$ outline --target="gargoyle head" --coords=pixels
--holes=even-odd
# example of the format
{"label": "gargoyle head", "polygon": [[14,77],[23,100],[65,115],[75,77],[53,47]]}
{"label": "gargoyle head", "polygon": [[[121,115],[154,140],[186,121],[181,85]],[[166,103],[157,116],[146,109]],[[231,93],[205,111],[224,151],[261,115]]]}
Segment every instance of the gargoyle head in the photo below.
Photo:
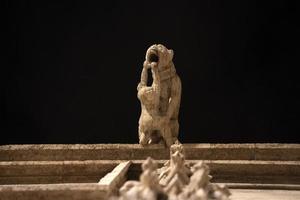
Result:
{"label": "gargoyle head", "polygon": [[157,63],[159,68],[161,68],[166,66],[172,61],[174,53],[174,51],[170,49],[167,49],[164,45],[158,44],[156,44],[149,47],[146,53],[146,61],[151,64],[152,62]]}

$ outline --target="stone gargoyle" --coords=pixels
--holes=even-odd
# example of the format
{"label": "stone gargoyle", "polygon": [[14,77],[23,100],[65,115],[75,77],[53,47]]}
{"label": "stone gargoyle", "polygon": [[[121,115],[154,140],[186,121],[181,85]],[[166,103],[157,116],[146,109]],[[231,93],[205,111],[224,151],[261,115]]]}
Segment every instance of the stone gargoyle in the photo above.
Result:
{"label": "stone gargoyle", "polygon": [[[137,96],[141,103],[141,113],[139,121],[139,142],[142,146],[149,144],[163,143],[168,147],[175,143],[178,143],[178,138],[179,127],[178,118],[181,96],[181,80],[177,74],[172,60],[174,55],[173,51],[160,44],[156,44],[148,48],[141,75],[141,80],[137,88],[138,92]],[[148,86],[147,83],[150,75],[152,75],[152,84]]]}

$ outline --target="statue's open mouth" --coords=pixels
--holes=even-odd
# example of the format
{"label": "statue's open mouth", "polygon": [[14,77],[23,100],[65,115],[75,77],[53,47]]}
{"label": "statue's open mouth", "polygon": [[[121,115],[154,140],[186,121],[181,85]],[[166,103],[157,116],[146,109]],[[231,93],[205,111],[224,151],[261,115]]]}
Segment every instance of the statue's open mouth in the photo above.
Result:
{"label": "statue's open mouth", "polygon": [[150,54],[148,59],[150,63],[155,62],[157,63],[159,60],[159,58],[156,52],[152,51]]}

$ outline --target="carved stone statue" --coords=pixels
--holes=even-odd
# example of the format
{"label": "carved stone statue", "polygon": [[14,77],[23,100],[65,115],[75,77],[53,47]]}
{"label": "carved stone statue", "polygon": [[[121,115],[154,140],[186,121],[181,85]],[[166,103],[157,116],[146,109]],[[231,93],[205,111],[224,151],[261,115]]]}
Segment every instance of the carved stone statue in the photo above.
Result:
{"label": "carved stone statue", "polygon": [[[179,127],[178,118],[181,95],[181,82],[179,77],[177,74],[172,60],[174,55],[174,51],[168,49],[159,43],[158,45],[152,45],[147,51],[141,75],[141,80],[137,88],[138,92],[137,96],[141,103],[141,115],[139,121],[139,143],[143,145],[159,143],[165,143],[165,145],[169,147],[173,144],[178,142],[177,136],[178,138]],[[152,75],[153,80],[151,86],[147,85],[149,75]],[[151,74],[148,74],[148,70],[151,70]]]}

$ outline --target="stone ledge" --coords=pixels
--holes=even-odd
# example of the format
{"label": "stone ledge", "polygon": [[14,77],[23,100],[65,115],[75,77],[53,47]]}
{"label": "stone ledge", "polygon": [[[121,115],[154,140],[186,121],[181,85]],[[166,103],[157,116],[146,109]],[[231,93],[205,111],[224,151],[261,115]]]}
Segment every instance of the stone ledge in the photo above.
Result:
{"label": "stone ledge", "polygon": [[[0,176],[14,176],[25,175],[29,176],[42,175],[47,176],[54,175],[92,175],[101,174],[105,175],[122,162],[126,162],[126,160],[90,160],[88,161],[22,161],[4,162],[0,162]],[[288,172],[292,175],[300,175],[300,161],[267,161],[245,160],[204,160],[210,167],[211,171],[218,173],[220,169],[229,173],[244,173],[256,171],[257,175],[276,173],[278,175],[284,175]],[[141,163],[145,160],[133,160],[131,170],[136,170],[140,169]],[[186,160],[186,164],[194,164],[198,160]],[[167,160],[156,160],[160,166]]]}
{"label": "stone ledge", "polygon": [[230,196],[230,199],[233,200],[299,200],[300,198],[300,191],[279,190],[264,190],[246,189],[232,189],[231,192],[232,192],[232,196]]}
{"label": "stone ledge", "polygon": [[3,200],[20,199],[24,200],[41,199],[49,199],[64,200],[68,199],[77,200],[86,200],[105,199],[107,192],[106,188],[96,183],[79,183],[75,184],[74,183],[70,184],[41,184],[19,185],[0,185],[0,199]]}
{"label": "stone ledge", "polygon": [[122,162],[109,173],[107,174],[102,178],[100,180],[98,184],[108,189],[108,193],[110,193],[114,192],[115,188],[119,187],[120,186],[126,181],[127,177],[127,172],[132,162],[130,161],[126,161],[128,162]]}
{"label": "stone ledge", "polygon": [[[208,165],[213,176],[213,182],[228,182],[251,183],[271,183],[294,184],[300,184],[300,161],[262,161],[240,160],[204,160]],[[141,173],[141,166],[142,161],[133,161],[131,168],[128,173],[132,179],[138,179],[139,174]],[[193,160],[186,160],[186,164],[193,164],[197,161]],[[160,160],[158,162],[161,167],[164,162]]]}
{"label": "stone ledge", "polygon": [[121,161],[115,160],[88,160],[86,161],[18,161],[0,162],[0,177],[5,176],[21,176],[19,175],[28,176],[42,175],[45,176],[59,176],[66,175],[64,176],[85,175],[94,175],[103,176],[117,166]]}
{"label": "stone ledge", "polygon": [[97,175],[93,176],[89,175],[79,175],[65,176],[67,175],[61,176],[52,175],[46,176],[40,175],[37,175],[33,176],[3,176],[5,177],[0,176],[0,185],[5,184],[50,184],[69,183],[96,183],[104,175]]}
{"label": "stone ledge", "polygon": [[[116,161],[107,160],[103,161],[30,161],[0,162],[0,184],[40,183],[76,182],[96,182],[108,173],[122,161]],[[300,184],[300,161],[266,161],[224,160],[210,160],[205,161],[210,167],[214,182],[231,182],[254,183],[271,183]],[[137,179],[141,172],[141,164],[144,160],[135,160],[131,166],[130,166],[127,174],[130,179]],[[158,162],[161,167],[166,160],[158,160]],[[187,160],[187,163],[191,164],[197,162],[194,160]]]}
{"label": "stone ledge", "polygon": [[[24,161],[0,162],[0,184],[40,183],[56,183],[60,181],[69,182],[90,182],[97,181],[115,168],[119,164],[127,161],[117,160],[94,160],[90,161]],[[245,160],[206,160],[205,162],[209,165],[215,181],[235,182],[237,181],[247,183],[253,182],[260,183],[295,183],[300,184],[300,161],[267,161]],[[137,179],[141,172],[141,165],[144,160],[133,160],[127,173],[130,179]],[[166,160],[157,160],[158,163],[161,167]],[[187,160],[186,163],[191,164],[197,162],[196,160]]]}
{"label": "stone ledge", "polygon": [[253,183],[255,184],[247,183],[222,183],[218,182],[218,184],[224,184],[230,188],[231,189],[262,189],[279,190],[299,190],[300,192],[300,185],[298,184],[263,184]]}
{"label": "stone ledge", "polygon": [[[155,145],[144,148],[137,144],[41,144],[39,145],[4,145],[0,146],[0,161],[22,161],[37,160],[35,161],[60,160],[140,160],[145,159],[149,156],[157,160],[164,160],[169,158],[169,151],[161,145]],[[300,144],[284,144],[270,143],[258,144],[255,143],[251,144],[183,144],[186,152],[186,158],[192,160],[300,160]]]}
{"label": "stone ledge", "polygon": [[[80,184],[48,184],[26,185],[8,185],[0,186],[0,200],[20,199],[24,200],[41,199],[45,199],[66,200],[70,199],[75,200],[92,200],[97,199],[99,200],[106,199],[107,192],[105,188],[96,183],[91,184],[85,183]],[[230,200],[246,200],[255,199],[268,200],[270,199],[275,200],[279,200],[283,199],[288,200],[298,200],[300,197],[300,191],[296,190],[268,189],[255,189],[231,189],[232,195]]]}

